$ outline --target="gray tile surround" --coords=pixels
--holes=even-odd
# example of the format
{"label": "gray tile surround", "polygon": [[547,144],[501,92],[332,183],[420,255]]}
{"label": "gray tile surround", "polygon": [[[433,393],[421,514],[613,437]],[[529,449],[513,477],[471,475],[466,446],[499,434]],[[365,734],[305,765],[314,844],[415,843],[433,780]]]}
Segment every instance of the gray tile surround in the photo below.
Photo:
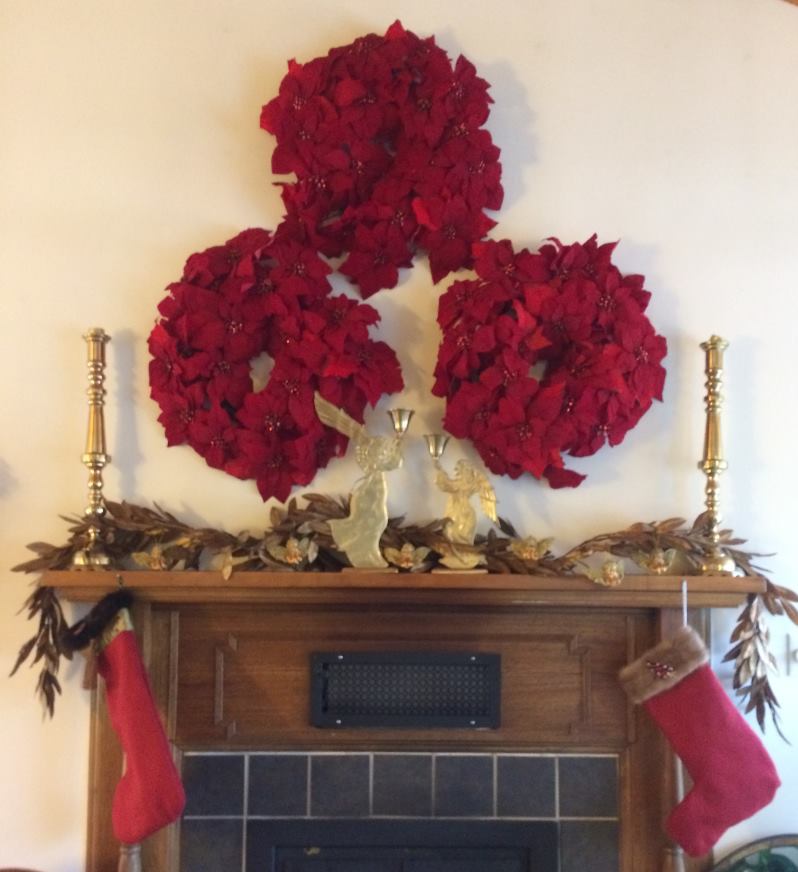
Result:
{"label": "gray tile surround", "polygon": [[435,757],[434,795],[433,817],[444,817],[490,818],[495,816],[494,777],[495,758],[491,755],[442,755]]}
{"label": "gray tile surround", "polygon": [[245,757],[240,754],[214,754],[212,755],[192,755],[185,758],[183,763],[182,774],[187,799],[185,810],[185,817],[203,816],[235,815],[243,818],[244,804],[244,783]]}
{"label": "gray tile surround", "polygon": [[341,754],[319,755],[310,755],[310,816],[323,818],[336,817],[358,818],[370,816],[370,777],[371,761],[369,756],[364,754]]}
{"label": "gray tile surround", "polygon": [[309,760],[306,754],[259,754],[249,756],[248,779],[248,814],[267,817],[300,817],[308,814],[308,789],[309,785],[308,772]]}
{"label": "gray tile surround", "polygon": [[432,816],[432,782],[433,777],[432,756],[428,754],[375,754],[373,760],[372,791],[372,805],[371,812],[373,816],[425,818]]}
{"label": "gray tile surround", "polygon": [[618,759],[613,755],[456,754],[429,753],[327,753],[294,751],[282,753],[187,753],[183,768],[188,800],[181,835],[181,872],[205,872],[211,851],[225,855],[224,870],[242,869],[242,846],[246,841],[247,820],[358,819],[546,820],[558,822],[561,836],[561,872],[583,870],[584,857],[591,857],[591,872],[615,872],[618,867]]}
{"label": "gray tile surround", "polygon": [[596,818],[616,816],[618,799],[617,764],[615,758],[599,757],[568,757],[559,759],[559,805],[561,817]]}
{"label": "gray tile surround", "polygon": [[[557,790],[556,786],[557,762],[553,757],[522,755],[500,755],[497,759],[497,817],[545,818],[555,818],[557,814]],[[614,763],[615,758],[608,758]]]}

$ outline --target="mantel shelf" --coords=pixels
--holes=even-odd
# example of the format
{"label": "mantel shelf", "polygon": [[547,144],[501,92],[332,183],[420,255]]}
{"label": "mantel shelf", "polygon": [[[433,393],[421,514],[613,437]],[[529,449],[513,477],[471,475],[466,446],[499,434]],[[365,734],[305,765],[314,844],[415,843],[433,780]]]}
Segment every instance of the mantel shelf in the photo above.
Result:
{"label": "mantel shelf", "polygon": [[[309,603],[352,604],[381,602],[424,605],[443,601],[452,606],[484,605],[583,606],[613,608],[672,608],[681,605],[681,576],[630,575],[616,588],[603,588],[582,577],[465,573],[390,573],[366,570],[345,571],[340,573],[299,572],[238,572],[226,582],[218,571],[113,571],[81,569],[45,572],[40,582],[56,588],[70,601],[93,602],[118,587],[120,577],[140,600],[162,603],[250,603],[254,602],[296,604]],[[739,605],[748,593],[759,593],[765,589],[765,580],[759,577],[688,576],[688,602],[691,607],[731,607]]]}

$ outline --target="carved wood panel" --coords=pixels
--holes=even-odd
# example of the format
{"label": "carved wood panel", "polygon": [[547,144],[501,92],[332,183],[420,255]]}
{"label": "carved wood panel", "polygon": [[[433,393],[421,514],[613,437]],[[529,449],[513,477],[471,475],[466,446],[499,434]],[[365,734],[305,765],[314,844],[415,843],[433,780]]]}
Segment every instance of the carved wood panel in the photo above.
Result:
{"label": "carved wood panel", "polygon": [[[270,609],[235,606],[190,606],[181,608],[176,742],[183,747],[313,747],[321,745],[402,745],[496,747],[623,748],[629,743],[631,726],[625,699],[616,679],[617,671],[630,657],[635,625],[646,620],[634,613],[481,610],[443,613],[433,610]],[[502,655],[502,726],[488,731],[341,729],[334,733],[309,726],[310,654],[316,650],[344,651],[381,650],[473,651],[494,652]]]}

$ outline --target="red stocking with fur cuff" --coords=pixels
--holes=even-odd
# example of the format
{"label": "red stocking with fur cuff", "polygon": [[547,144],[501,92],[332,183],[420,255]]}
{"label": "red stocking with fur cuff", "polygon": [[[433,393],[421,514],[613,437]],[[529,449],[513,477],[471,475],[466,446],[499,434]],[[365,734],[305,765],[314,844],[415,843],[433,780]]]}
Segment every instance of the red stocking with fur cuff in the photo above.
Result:
{"label": "red stocking with fur cuff", "polygon": [[770,803],[780,783],[776,770],[765,748],[725,692],[708,664],[708,652],[700,637],[689,627],[683,627],[674,636],[651,649],[620,672],[620,681],[633,702],[642,704],[660,728],[692,778],[694,786],[667,818],[667,833],[692,856],[701,856],[707,853],[729,827],[749,817]]}
{"label": "red stocking with fur cuff", "polygon": [[112,726],[118,735],[125,754],[125,771],[115,791],[112,812],[114,834],[119,841],[129,845],[137,843],[179,817],[185,805],[185,795],[154,700],[127,610],[123,608],[101,639],[97,667],[105,681],[107,705]]}

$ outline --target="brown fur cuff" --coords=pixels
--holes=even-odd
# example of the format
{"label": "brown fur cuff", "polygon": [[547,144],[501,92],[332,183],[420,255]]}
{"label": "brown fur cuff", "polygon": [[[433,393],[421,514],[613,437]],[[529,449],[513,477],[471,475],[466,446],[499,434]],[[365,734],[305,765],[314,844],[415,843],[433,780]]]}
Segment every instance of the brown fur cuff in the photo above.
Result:
{"label": "brown fur cuff", "polygon": [[672,687],[699,667],[708,662],[709,655],[705,645],[697,633],[690,627],[681,627],[673,637],[660,643],[646,652],[637,660],[623,668],[619,674],[619,679],[625,691],[634,703],[640,703]]}
{"label": "brown fur cuff", "polygon": [[108,624],[98,640],[98,645],[100,650],[104,649],[121,633],[128,630],[132,630],[133,626],[128,608],[121,608],[117,614],[114,620]]}
{"label": "brown fur cuff", "polygon": [[71,657],[72,652],[83,650],[102,634],[115,620],[120,610],[129,608],[134,600],[130,591],[126,589],[120,589],[102,598],[83,619],[72,626],[63,630],[60,639],[61,648]]}

